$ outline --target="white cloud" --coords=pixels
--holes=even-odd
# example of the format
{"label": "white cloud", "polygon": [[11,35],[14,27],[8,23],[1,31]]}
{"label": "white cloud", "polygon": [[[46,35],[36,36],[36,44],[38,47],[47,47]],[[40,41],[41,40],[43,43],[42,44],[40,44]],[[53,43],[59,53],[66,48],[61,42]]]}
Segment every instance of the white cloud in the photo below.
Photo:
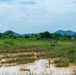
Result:
{"label": "white cloud", "polygon": [[[0,0],[0,19],[2,19],[2,21],[0,21],[1,24],[2,22],[4,26],[12,29],[13,28],[18,26],[21,28],[21,27],[26,29],[30,27],[39,27],[37,28],[41,27],[40,29],[44,27],[45,27],[44,29],[46,29],[47,26],[46,26],[47,24],[49,28],[51,26],[48,24],[52,24],[53,19],[54,19],[54,23],[57,18],[60,20],[58,15],[64,15],[71,12],[76,12],[76,4],[75,0]],[[55,20],[56,15],[57,17]],[[19,26],[20,25],[21,23],[21,26]],[[29,26],[24,26],[27,25]],[[64,17],[63,18],[64,20]]]}
{"label": "white cloud", "polygon": [[73,0],[11,0],[11,3],[9,3],[7,2],[9,0],[3,0],[6,1],[5,3],[0,2],[2,3],[0,3],[0,8],[1,12],[0,13],[2,12],[2,13],[6,12],[5,13],[7,12],[8,13],[12,12],[12,15],[14,11],[16,15],[20,16],[21,15],[17,13],[21,13],[24,12],[25,13],[26,12],[31,14],[30,10],[31,11],[35,12],[33,11],[37,10],[41,10],[39,11],[44,10],[51,14],[54,13],[65,13],[69,11],[75,11],[76,7],[76,3],[72,3],[75,1]]}

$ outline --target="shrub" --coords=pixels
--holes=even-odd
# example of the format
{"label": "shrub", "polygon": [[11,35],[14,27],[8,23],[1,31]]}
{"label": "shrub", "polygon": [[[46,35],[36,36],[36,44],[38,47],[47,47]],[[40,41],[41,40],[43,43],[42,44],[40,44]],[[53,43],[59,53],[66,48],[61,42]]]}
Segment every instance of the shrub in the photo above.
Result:
{"label": "shrub", "polygon": [[65,67],[69,66],[69,62],[68,59],[63,58],[59,58],[59,59],[54,61],[54,62],[56,65],[56,67]]}
{"label": "shrub", "polygon": [[14,42],[9,40],[7,40],[2,43],[5,45],[9,45],[13,46],[14,44]]}
{"label": "shrub", "polygon": [[72,75],[76,75],[76,68],[75,70],[74,68],[73,73]]}

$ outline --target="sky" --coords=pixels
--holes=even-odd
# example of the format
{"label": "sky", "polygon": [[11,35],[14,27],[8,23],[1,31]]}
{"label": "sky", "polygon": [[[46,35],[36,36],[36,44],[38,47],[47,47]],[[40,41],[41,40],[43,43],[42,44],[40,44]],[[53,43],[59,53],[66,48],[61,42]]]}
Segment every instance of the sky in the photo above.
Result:
{"label": "sky", "polygon": [[20,33],[37,33],[46,31],[53,32],[57,31],[58,30],[72,30],[76,32],[76,0],[0,0],[0,32],[4,32],[8,30],[10,30]]}

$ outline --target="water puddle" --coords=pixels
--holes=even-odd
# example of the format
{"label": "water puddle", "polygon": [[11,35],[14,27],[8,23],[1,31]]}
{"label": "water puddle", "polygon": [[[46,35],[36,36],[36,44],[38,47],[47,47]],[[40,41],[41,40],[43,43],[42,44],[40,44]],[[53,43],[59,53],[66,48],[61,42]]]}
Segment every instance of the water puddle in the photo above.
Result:
{"label": "water puddle", "polygon": [[49,61],[46,59],[41,59],[37,60],[35,62],[26,64],[24,64],[15,66],[7,67],[4,66],[0,68],[0,75],[70,75],[72,73],[72,69],[70,68],[64,68],[66,67],[62,68],[58,68],[54,67],[54,64],[49,64]]}

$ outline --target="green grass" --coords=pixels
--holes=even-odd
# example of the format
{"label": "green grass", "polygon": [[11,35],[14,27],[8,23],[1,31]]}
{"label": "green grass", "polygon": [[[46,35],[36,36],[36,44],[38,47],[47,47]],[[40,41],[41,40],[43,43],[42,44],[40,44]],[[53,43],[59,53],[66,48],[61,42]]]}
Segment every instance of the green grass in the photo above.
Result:
{"label": "green grass", "polygon": [[17,39],[0,39],[0,47],[1,53],[13,53],[28,52],[45,52],[45,55],[44,56],[48,58],[64,58],[68,59],[70,63],[72,63],[76,64],[76,41],[57,41],[57,43],[53,48],[50,44],[50,39],[36,40],[32,39],[34,40],[30,39],[19,38]]}
{"label": "green grass", "polygon": [[63,58],[61,57],[68,59],[70,63],[75,63],[76,65],[76,46],[75,41],[68,41],[70,42],[66,41],[62,41],[64,42],[59,41],[52,51],[51,51],[44,55],[49,58]]}
{"label": "green grass", "polygon": [[30,46],[35,46],[46,47],[44,46],[48,47],[51,45],[49,45],[50,41],[45,40],[47,41],[41,40],[28,40],[24,39],[20,38],[22,39],[0,39],[0,48],[2,48],[6,46],[11,46],[15,48],[20,47],[22,47],[27,46],[25,47]]}

